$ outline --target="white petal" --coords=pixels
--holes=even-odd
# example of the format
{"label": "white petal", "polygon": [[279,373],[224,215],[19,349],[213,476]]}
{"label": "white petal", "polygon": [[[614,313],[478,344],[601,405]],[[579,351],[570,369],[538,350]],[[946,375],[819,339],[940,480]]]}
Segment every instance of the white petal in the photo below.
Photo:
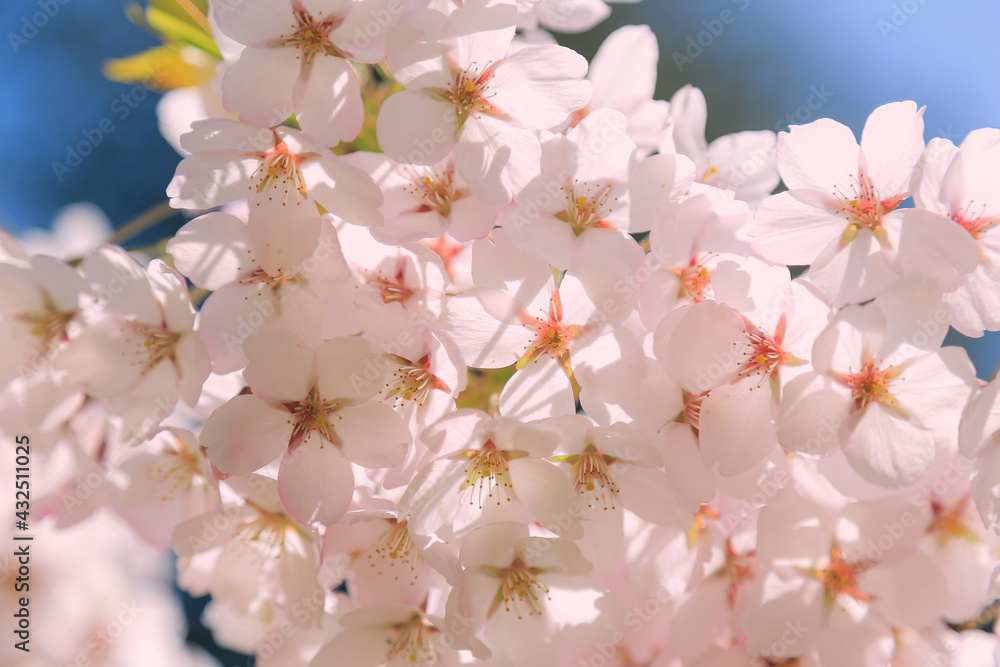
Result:
{"label": "white petal", "polygon": [[927,471],[934,457],[935,445],[932,433],[886,409],[879,403],[872,403],[851,418],[844,426],[848,431],[842,442],[842,449],[848,461],[858,474],[870,482],[884,486],[897,487],[914,483]]}
{"label": "white petal", "polygon": [[371,402],[357,406],[341,408],[331,419],[343,454],[348,460],[367,468],[386,468],[398,466],[403,463],[411,440],[411,434],[402,420],[391,407],[381,403]]}
{"label": "white petal", "polygon": [[226,69],[222,77],[222,99],[226,110],[238,113],[242,121],[269,127],[279,124],[291,114],[290,102],[292,98],[293,89],[302,69],[301,51],[295,48],[262,48],[248,47],[242,51],[239,59]]}
{"label": "white petal", "polygon": [[353,494],[354,482],[353,472],[350,464],[330,443],[326,442],[314,431],[293,450],[289,450],[282,459],[278,475],[278,489],[282,502],[291,516],[301,523],[308,524],[316,521],[326,524],[334,523],[341,518],[349,506]]}
{"label": "white petal", "polygon": [[454,108],[446,102],[434,96],[421,92],[404,90],[388,98],[380,109],[377,125],[377,136],[380,148],[396,161],[408,164],[430,165],[442,161],[453,149],[457,128],[457,120]]}
{"label": "white petal", "polygon": [[244,342],[244,351],[250,363],[242,375],[255,393],[277,402],[289,402],[303,400],[316,382],[316,363],[313,350],[302,343],[298,336],[289,332],[277,332],[261,331]]}
{"label": "white petal", "polygon": [[580,539],[583,534],[580,519],[582,508],[579,499],[568,478],[560,468],[548,462],[536,459],[524,458],[514,458],[509,463],[511,480],[516,496],[542,526],[568,539]]}
{"label": "white petal", "polygon": [[349,63],[337,56],[317,56],[297,84],[295,91],[296,118],[302,129],[325,145],[332,147],[343,141],[352,141],[359,135],[364,119],[364,109],[361,97],[360,83],[357,73]]}
{"label": "white petal", "polygon": [[201,434],[201,444],[206,448],[208,457],[219,471],[229,474],[246,474],[259,469],[276,459],[289,444],[293,428],[291,416],[287,411],[270,406],[254,396],[237,396],[217,409],[206,421]]}

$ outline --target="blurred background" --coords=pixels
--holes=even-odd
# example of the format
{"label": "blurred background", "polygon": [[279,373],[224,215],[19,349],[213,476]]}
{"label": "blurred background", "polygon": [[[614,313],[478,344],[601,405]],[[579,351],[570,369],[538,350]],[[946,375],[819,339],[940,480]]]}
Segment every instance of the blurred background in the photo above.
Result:
{"label": "blurred background", "polygon": [[[809,3],[798,0],[646,0],[640,4],[616,5],[611,18],[589,34],[559,36],[561,42],[591,58],[610,31],[627,24],[649,24],[658,36],[661,53],[657,97],[666,99],[688,82],[703,89],[708,102],[707,139],[739,130],[780,128],[829,116],[860,132],[869,113],[883,103],[909,99],[925,106],[926,139],[939,135],[958,143],[972,128],[1000,126],[1000,52],[994,42],[1000,23],[1000,3],[990,0],[846,0],[834,3]],[[164,190],[180,157],[158,134],[155,114],[158,94],[137,94],[134,86],[107,81],[101,73],[102,62],[153,47],[158,42],[126,19],[122,0],[13,0],[0,5],[3,41],[0,45],[0,130],[6,145],[6,158],[0,161],[0,225],[18,236],[33,228],[48,228],[61,207],[86,200],[99,206],[115,228],[166,201]],[[981,378],[991,378],[1000,358],[1000,335],[971,340],[953,334],[948,343],[967,345]],[[137,245],[154,242],[176,230],[185,221],[177,216],[132,242]],[[89,155],[70,161],[71,148],[88,137],[100,136]],[[234,654],[219,654],[225,665],[246,665],[246,659]],[[211,641],[194,625],[190,637],[198,643]],[[191,618],[197,619],[200,603],[187,600]]]}

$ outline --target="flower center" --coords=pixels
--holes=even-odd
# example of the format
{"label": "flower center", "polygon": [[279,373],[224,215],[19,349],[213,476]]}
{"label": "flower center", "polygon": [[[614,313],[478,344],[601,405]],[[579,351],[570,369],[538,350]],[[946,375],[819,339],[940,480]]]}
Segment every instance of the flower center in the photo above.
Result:
{"label": "flower center", "polygon": [[266,557],[275,558],[281,556],[285,549],[286,535],[288,531],[297,531],[297,529],[285,515],[266,511],[249,501],[247,506],[255,510],[255,515],[244,517],[235,530],[236,537],[248,545],[254,546],[256,551]]}
{"label": "flower center", "polygon": [[273,46],[291,46],[299,49],[302,53],[299,57],[305,66],[309,66],[317,54],[347,57],[335,47],[330,40],[331,31],[343,23],[343,19],[329,17],[321,20],[315,18],[304,8],[296,2],[293,6],[293,13],[297,23],[292,25],[293,32],[289,36],[281,35]]}
{"label": "flower center", "polygon": [[856,237],[861,228],[868,228],[882,242],[886,242],[885,234],[882,222],[885,214],[895,209],[904,197],[900,195],[896,195],[888,199],[881,199],[869,176],[860,173],[856,189],[850,196],[839,191],[835,193],[841,203],[834,212],[849,221],[843,233],[841,240],[841,246],[845,246]]}
{"label": "flower center", "polygon": [[480,75],[470,70],[465,70],[456,74],[452,83],[444,93],[444,99],[453,105],[458,119],[458,128],[462,127],[466,119],[471,115],[482,113],[492,113],[496,110],[488,100],[490,87],[489,83],[496,65],[488,65]]}
{"label": "flower center", "polygon": [[[615,509],[615,498],[619,491],[609,466],[618,460],[613,457],[604,455],[592,444],[588,444],[585,450],[572,464],[570,471],[571,478],[578,493],[585,495],[592,495],[594,499],[602,502],[607,511],[610,496],[610,508]],[[594,506],[588,498],[588,507]]]}
{"label": "flower center", "polygon": [[708,533],[708,521],[720,519],[720,515],[718,511],[706,504],[702,504],[698,511],[694,515],[694,519],[693,524],[686,534],[686,542],[689,549],[693,549],[697,545],[698,541]]}
{"label": "flower center", "polygon": [[547,314],[541,318],[522,315],[522,322],[526,328],[535,329],[535,337],[516,364],[516,368],[520,370],[529,362],[535,360],[540,356],[546,354],[560,361],[567,361],[570,343],[581,333],[582,325],[566,325],[561,322],[563,312],[559,290],[554,289]]}
{"label": "flower center", "polygon": [[858,373],[840,375],[839,380],[845,384],[851,391],[857,410],[863,409],[872,402],[876,402],[891,406],[898,406],[898,401],[889,391],[892,381],[901,373],[901,369],[891,366],[884,370],[876,368],[873,361],[867,361]]}
{"label": "flower center", "polygon": [[396,659],[401,658],[403,662],[408,662],[415,665],[438,665],[437,655],[430,637],[437,629],[427,624],[420,614],[414,614],[407,622],[393,627],[399,631],[388,652],[388,664],[398,664]]}
{"label": "flower center", "polygon": [[[293,446],[305,439],[314,432],[318,432],[323,440],[335,444],[339,443],[333,423],[331,419],[341,406],[335,401],[325,401],[319,394],[317,389],[313,387],[305,399],[285,405],[292,412],[295,423],[289,445]],[[338,414],[337,419],[343,419]],[[321,441],[320,447],[324,446]]]}
{"label": "flower center", "polygon": [[966,506],[970,497],[966,496],[957,504],[950,508],[945,507],[937,498],[932,499],[931,503],[933,514],[933,519],[927,529],[927,533],[936,535],[938,544],[943,547],[949,540],[958,539],[974,544],[980,543],[980,539],[966,522]]}
{"label": "flower center", "polygon": [[754,550],[742,555],[736,553],[732,546],[731,538],[726,539],[725,562],[714,572],[713,576],[727,580],[729,584],[727,599],[730,609],[734,609],[739,587],[755,577],[754,569],[757,563],[756,554]]}
{"label": "flower center", "polygon": [[412,586],[418,576],[416,567],[420,559],[420,554],[413,542],[408,529],[408,524],[405,520],[394,524],[384,533],[368,556],[371,561],[370,566],[375,568],[378,563],[378,574],[383,574],[383,569],[386,565],[393,570],[394,579],[399,580],[399,573],[396,569],[397,565],[405,572],[408,568]]}
{"label": "flower center", "polygon": [[395,363],[395,367],[383,389],[378,393],[385,398],[393,398],[396,407],[412,402],[422,406],[430,394],[432,390],[437,389],[450,393],[450,389],[430,372],[430,356],[426,355],[416,362],[412,362],[402,357],[389,354],[388,358]]}
{"label": "flower center", "polygon": [[173,361],[175,357],[175,347],[181,336],[180,333],[170,331],[165,326],[138,322],[130,322],[125,325],[128,331],[138,337],[139,341],[133,351],[137,359],[133,360],[130,364],[142,366],[141,374],[145,375],[162,361],[167,360]]}
{"label": "flower center", "polygon": [[573,186],[560,188],[564,193],[565,209],[555,216],[570,224],[575,235],[580,236],[583,232],[592,227],[611,228],[603,220],[612,212],[614,203],[619,198],[611,196],[611,184],[588,183],[575,181]]}
{"label": "flower center", "polygon": [[167,447],[163,455],[146,473],[149,478],[158,478],[164,482],[164,490],[160,498],[161,502],[168,502],[174,499],[180,494],[193,487],[196,479],[200,481],[205,479],[197,458],[192,452],[188,451],[181,440],[175,437],[176,447]]}
{"label": "flower center", "polygon": [[60,344],[68,340],[67,332],[71,321],[76,316],[76,311],[66,312],[56,310],[54,305],[46,299],[44,310],[21,314],[17,317],[29,327],[29,332],[37,341],[37,355],[44,359],[48,358]]}
{"label": "flower center", "polygon": [[1000,223],[1000,218],[993,218],[980,216],[974,217],[966,217],[966,214],[960,213],[956,213],[951,216],[952,220],[967,230],[974,239],[979,240],[988,231]]}
{"label": "flower center", "polygon": [[823,582],[827,604],[832,604],[840,594],[846,594],[861,602],[868,602],[872,597],[861,592],[857,587],[857,578],[870,567],[870,563],[862,561],[851,562],[846,560],[838,547],[832,547],[830,561],[826,569],[813,571],[813,575]]}
{"label": "flower center", "polygon": [[418,172],[411,173],[411,184],[407,184],[403,189],[418,201],[419,205],[415,212],[425,212],[434,211],[444,217],[449,217],[453,202],[462,196],[456,190],[454,179],[454,168],[450,168],[439,171],[435,170],[428,173],[424,171],[422,176]]}
{"label": "flower center", "polygon": [[692,257],[689,267],[672,269],[679,281],[678,299],[686,298],[695,303],[699,303],[707,299],[711,284],[712,271],[699,263],[697,257]]}
{"label": "flower center", "polygon": [[528,567],[520,558],[515,558],[511,565],[498,571],[498,576],[501,582],[501,586],[493,605],[491,612],[503,604],[506,612],[514,611],[519,619],[523,619],[522,605],[527,606],[527,616],[541,616],[542,612],[541,603],[541,596],[548,597],[548,588],[536,579],[536,575],[541,573],[541,568]]}
{"label": "flower center", "polygon": [[682,398],[684,402],[683,410],[677,417],[675,421],[688,424],[696,436],[698,435],[700,423],[700,413],[703,402],[708,395],[708,392],[696,395],[682,389]]}
{"label": "flower center", "polygon": [[411,298],[416,291],[406,283],[406,258],[400,257],[396,265],[394,274],[387,275],[379,267],[372,270],[365,271],[367,283],[377,289],[384,303],[405,302]]}
{"label": "flower center", "polygon": [[[486,488],[488,498],[493,498],[495,488],[496,492],[496,505],[501,505],[501,494],[510,502],[513,489],[512,482],[510,478],[508,460],[506,453],[496,448],[491,440],[487,440],[481,449],[476,451],[467,453],[471,460],[465,471],[467,477],[462,488],[472,487],[476,489],[472,496],[478,496],[479,508],[482,509],[482,490]],[[470,504],[474,504],[473,500],[470,496]]]}
{"label": "flower center", "polygon": [[306,156],[292,153],[285,143],[274,134],[275,145],[273,149],[260,155],[261,163],[252,176],[250,188],[260,194],[268,190],[267,196],[269,201],[273,201],[276,188],[284,187],[282,206],[288,203],[289,194],[293,194],[296,206],[301,204],[302,200],[308,198],[308,189],[300,166]]}

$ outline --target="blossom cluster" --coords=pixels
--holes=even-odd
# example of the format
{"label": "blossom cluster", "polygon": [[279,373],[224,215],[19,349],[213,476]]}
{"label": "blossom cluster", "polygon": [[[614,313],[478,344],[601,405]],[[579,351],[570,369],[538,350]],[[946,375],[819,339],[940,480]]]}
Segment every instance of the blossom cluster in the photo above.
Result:
{"label": "blossom cluster", "polygon": [[1000,325],[1000,169],[1000,129],[976,129],[959,144],[924,137],[923,109],[907,100],[874,109],[860,137],[832,119],[705,140],[706,98],[692,86],[655,101],[657,40],[644,25],[614,31],[590,63],[545,31],[587,31],[611,11],[602,0],[217,0],[207,16],[218,51],[200,86],[178,89],[164,98],[162,130],[184,155],[166,193],[191,219],[145,264],[118,246],[104,244],[73,260],[37,253],[8,235],[0,238],[1,424],[5,434],[30,432],[44,466],[34,516],[61,528],[113,511],[150,545],[176,552],[179,586],[212,599],[205,618],[221,644],[255,655],[261,667],[477,664],[499,666],[987,665],[1000,651],[987,623],[1000,589],[1000,383],[980,383],[963,348],[941,346],[950,327],[973,337]]}

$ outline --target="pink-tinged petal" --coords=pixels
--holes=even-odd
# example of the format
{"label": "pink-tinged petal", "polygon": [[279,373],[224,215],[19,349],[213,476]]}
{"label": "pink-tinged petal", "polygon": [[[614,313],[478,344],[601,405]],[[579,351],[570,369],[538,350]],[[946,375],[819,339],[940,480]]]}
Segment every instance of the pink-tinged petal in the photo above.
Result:
{"label": "pink-tinged petal", "polygon": [[325,400],[345,400],[354,403],[361,403],[374,397],[382,387],[387,366],[385,360],[373,350],[371,344],[364,339],[356,336],[335,338],[325,342],[316,351],[318,370],[317,390]]}
{"label": "pink-tinged petal", "polygon": [[757,208],[753,221],[747,231],[755,252],[768,261],[789,265],[811,265],[823,249],[834,243],[841,235],[845,226],[840,218],[824,209],[803,202],[791,192],[783,192],[765,199]]}
{"label": "pink-tinged petal", "polygon": [[758,521],[758,556],[763,563],[769,564],[777,560],[816,561],[828,555],[835,535],[834,528],[824,509],[815,503],[803,498],[793,491],[785,491],[774,498],[772,502],[761,510]]}
{"label": "pink-tinged petal", "polygon": [[686,388],[699,394],[735,379],[744,360],[743,351],[748,348],[742,320],[733,308],[711,301],[706,301],[684,309],[675,320],[671,318],[661,322],[654,337],[653,347],[657,358],[670,377]]}
{"label": "pink-tinged petal", "polygon": [[[754,582],[751,595],[756,601],[739,618],[740,626],[747,636],[746,650],[749,654],[771,656],[772,647],[781,646],[781,660],[805,655],[822,635],[827,614],[823,604],[823,588],[821,582],[815,579],[798,577],[783,581],[777,573],[769,572]],[[789,624],[794,629],[795,643],[783,641],[782,637],[790,637]]]}
{"label": "pink-tinged petal", "polygon": [[867,481],[883,486],[894,487],[906,486],[915,482],[929,469],[935,454],[934,434],[912,421],[903,418],[876,402],[853,414],[842,426],[842,451],[853,469]]}
{"label": "pink-tinged petal", "polygon": [[206,209],[249,196],[251,192],[250,180],[261,164],[260,160],[254,157],[245,157],[235,150],[226,149],[200,152],[184,158],[178,166],[174,176],[167,189],[171,207],[189,209]]}
{"label": "pink-tinged petal", "polygon": [[36,255],[30,258],[30,263],[34,271],[32,277],[37,284],[47,295],[56,309],[66,312],[72,312],[80,306],[80,296],[90,291],[86,281],[73,268],[54,258],[46,255]]}
{"label": "pink-tinged petal", "polygon": [[540,145],[534,132],[489,115],[471,116],[462,128],[458,142],[454,147],[454,158],[457,171],[464,178],[473,194],[491,206],[502,207],[509,203],[514,193],[518,192],[538,174],[541,155]]}
{"label": "pink-tinged petal", "polygon": [[482,69],[503,60],[507,54],[514,36],[516,20],[516,9],[512,3],[470,3],[462,4],[449,15],[441,33],[442,42],[446,49],[449,60],[461,69],[476,65]]}
{"label": "pink-tinged petal", "polygon": [[534,333],[520,323],[521,304],[505,293],[495,290],[475,290],[449,299],[446,330],[461,351],[466,364],[475,368],[503,368],[516,362],[523,354],[533,339]]}
{"label": "pink-tinged petal", "polygon": [[688,84],[679,89],[672,97],[670,101],[672,115],[674,120],[673,137],[677,152],[696,160],[701,157],[707,148],[705,129],[707,118],[707,105],[703,92],[698,88]]}
{"label": "pink-tinged petal", "polygon": [[446,19],[445,15],[439,11],[428,9],[413,9],[406,14],[406,19],[389,28],[385,48],[386,58],[393,76],[397,82],[408,89],[431,88],[445,89],[452,81],[451,73],[445,62],[443,48],[441,42],[441,32]]}
{"label": "pink-tinged petal", "polygon": [[237,475],[251,473],[274,461],[288,445],[293,432],[293,420],[288,411],[268,405],[255,396],[246,395],[235,397],[217,409],[206,421],[201,434],[201,442],[214,466],[224,473]]}
{"label": "pink-tinged petal", "polygon": [[874,599],[873,605],[890,624],[900,627],[921,628],[928,626],[940,618],[941,610],[948,605],[951,596],[947,581],[940,569],[926,554],[917,551],[904,560],[870,570],[861,575],[858,586]]}
{"label": "pink-tinged petal", "polygon": [[569,33],[577,33],[589,30],[607,18],[611,13],[611,8],[602,0],[542,0],[537,11],[540,22],[546,27],[558,32]]}
{"label": "pink-tinged petal", "polygon": [[669,477],[658,469],[626,464],[611,466],[620,490],[619,496],[623,505],[644,520],[660,525],[672,526],[685,531],[691,528],[695,516],[684,508]]}
{"label": "pink-tinged petal", "polygon": [[968,458],[973,458],[982,454],[991,454],[1000,444],[1000,381],[994,380],[969,400],[961,418],[958,443],[961,453]]}
{"label": "pink-tinged petal", "polygon": [[383,217],[377,210],[383,201],[382,192],[367,174],[335,156],[325,156],[317,160],[311,160],[303,165],[302,172],[309,185],[310,194],[316,201],[330,212],[348,222],[375,227],[383,225]]}
{"label": "pink-tinged petal", "polygon": [[226,69],[221,81],[223,105],[227,111],[238,113],[241,121],[269,127],[279,124],[291,114],[290,102],[293,98],[293,90],[302,70],[301,52],[295,48],[262,48],[248,47],[242,51],[240,58]]}
{"label": "pink-tinged petal", "polygon": [[244,0],[238,5],[219,3],[211,5],[213,21],[223,33],[240,43],[248,45],[263,45],[286,31],[290,32],[297,24],[293,14],[291,3],[286,0]]}
{"label": "pink-tinged petal", "polygon": [[938,283],[933,279],[916,274],[909,274],[897,280],[877,296],[876,306],[884,315],[887,326],[885,340],[878,354],[879,358],[892,362],[916,356],[922,353],[935,351],[942,345],[948,329],[949,312],[948,307],[942,300],[942,295]]}
{"label": "pink-tinged petal", "polygon": [[[1000,130],[993,128],[982,128],[971,131],[962,142],[958,153],[941,182],[940,201],[948,205],[949,210],[940,212],[947,213],[958,212],[974,201],[980,208],[976,212],[983,217],[994,217],[1000,214],[1000,204],[997,200],[995,179],[990,177],[1000,166]],[[945,158],[949,157],[947,150],[942,152]]]}
{"label": "pink-tinged petal", "polygon": [[898,273],[916,273],[937,279],[943,291],[952,291],[962,284],[962,276],[975,270],[980,263],[980,252],[975,240],[964,228],[945,217],[932,212],[915,209],[906,209],[886,216],[885,226],[890,243],[895,249],[892,265]]}
{"label": "pink-tinged petal", "polygon": [[891,388],[892,393],[898,398],[901,405],[919,424],[933,432],[937,439],[951,443],[955,441],[962,410],[978,385],[974,367],[965,348],[949,346],[940,349],[934,353],[914,359],[906,367],[901,378]]}
{"label": "pink-tinged petal", "polygon": [[[353,62],[371,64],[377,63],[385,57],[387,32],[410,7],[395,0],[367,0],[361,4],[344,0],[337,0],[336,4],[340,6],[335,12],[340,15],[346,14],[344,21],[329,34],[330,42],[343,53],[347,59]],[[406,13],[406,21],[410,20],[411,13]]]}
{"label": "pink-tinged petal", "polygon": [[659,53],[656,36],[648,26],[625,26],[614,31],[606,39],[592,60],[588,77],[594,86],[594,97],[591,101],[591,107],[611,107],[625,111],[653,98],[655,91],[657,64]]}
{"label": "pink-tinged petal", "polygon": [[[676,199],[687,192],[696,175],[695,165],[689,157],[667,153],[648,157],[639,162],[633,170],[629,185],[630,189],[630,213],[631,217],[630,230],[636,232],[649,230],[657,218],[659,210],[666,203]],[[679,254],[687,253],[690,248],[670,249]]]}
{"label": "pink-tinged petal", "polygon": [[430,535],[452,520],[458,510],[461,499],[460,486],[468,477],[467,469],[469,460],[461,454],[435,460],[419,472],[408,485],[405,493],[400,501],[400,515],[409,520],[409,528],[413,533],[421,535]]}
{"label": "pink-tinged petal", "polygon": [[205,342],[198,333],[190,331],[184,333],[176,344],[174,364],[176,369],[179,398],[192,407],[196,406],[204,384],[211,372],[211,363]]}
{"label": "pink-tinged petal", "polygon": [[519,500],[542,526],[568,539],[579,539],[584,535],[580,520],[579,501],[577,495],[565,473],[555,465],[542,460],[526,458],[515,458],[508,462],[513,490]]}
{"label": "pink-tinged petal", "polygon": [[536,130],[548,129],[557,125],[573,112],[586,106],[590,99],[592,88],[591,82],[581,79],[586,75],[588,64],[584,57],[568,48],[553,45],[527,46],[509,56],[496,70],[490,85],[494,94],[489,102],[501,112],[527,127]]}
{"label": "pink-tinged petal", "polygon": [[207,290],[214,291],[247,275],[255,269],[250,247],[250,240],[245,224],[234,216],[219,212],[211,212],[186,223],[167,244],[166,250],[173,258],[174,266],[197,286]]}
{"label": "pink-tinged petal", "polygon": [[[213,512],[198,516],[183,522],[174,529],[171,540],[172,546],[178,556],[183,557],[189,557],[221,545],[228,541],[232,537],[234,528],[241,515],[248,515],[253,511],[238,507],[235,516],[228,516],[221,511]],[[227,529],[219,530],[218,524],[226,525]]]}
{"label": "pink-tinged petal", "polygon": [[335,56],[324,56],[315,58],[296,85],[294,93],[296,118],[303,130],[322,144],[331,147],[341,142],[354,140],[360,132],[364,119],[364,108],[361,97],[360,83],[357,73],[347,61]]}
{"label": "pink-tinged petal", "polygon": [[845,249],[836,242],[830,243],[814,260],[806,279],[834,308],[853,303],[859,303],[870,300],[899,276],[892,268],[880,243],[869,230],[863,228]]}
{"label": "pink-tinged petal", "polygon": [[382,403],[370,402],[357,406],[341,408],[330,418],[343,455],[350,461],[367,468],[390,468],[403,464],[412,437],[406,425],[391,407]]}
{"label": "pink-tinged petal", "polygon": [[141,343],[136,337],[123,330],[119,321],[104,320],[86,327],[69,345],[52,359],[52,368],[68,371],[67,382],[81,385],[85,392],[96,398],[109,398],[122,395],[132,390],[142,378],[144,367],[141,363],[130,363],[133,357],[123,354],[127,350],[131,356]]}
{"label": "pink-tinged petal", "polygon": [[786,448],[812,455],[822,455],[839,443],[838,432],[843,421],[847,419],[854,404],[848,389],[841,384],[818,374],[810,372],[793,379],[784,388],[777,424],[777,436],[780,443]]}
{"label": "pink-tinged petal", "polygon": [[514,373],[501,392],[499,399],[500,412],[506,416],[526,421],[561,415],[571,415],[575,413],[575,402],[571,383],[561,365],[554,359],[546,354],[531,361],[523,368]]}
{"label": "pink-tinged petal", "polygon": [[828,372],[843,373],[861,364],[871,361],[881,364],[884,360],[881,354],[888,326],[885,313],[876,307],[866,306],[857,306],[841,310],[817,337],[814,343],[812,353],[812,363],[815,371],[822,373]]}
{"label": "pink-tinged petal", "polygon": [[105,313],[147,323],[160,324],[162,319],[159,305],[154,297],[146,272],[135,260],[118,246],[103,245],[92,254],[84,258],[81,264],[81,272],[94,288],[98,303]]}
{"label": "pink-tinged petal", "polygon": [[509,231],[512,239],[520,248],[542,259],[549,264],[562,270],[568,269],[571,264],[576,237],[570,225],[563,221],[544,213],[534,217],[528,217],[523,209],[518,208],[501,215],[501,223],[504,229]]}
{"label": "pink-tinged petal", "polygon": [[[614,109],[599,109],[587,115],[567,136],[577,149],[577,165],[576,178],[581,181],[609,180],[610,176],[628,170],[632,163],[636,149],[635,144],[626,132],[628,121],[624,114]],[[622,196],[623,202],[619,202],[619,207],[626,201]]]}
{"label": "pink-tinged petal", "polygon": [[243,351],[243,342],[267,323],[267,314],[274,312],[276,307],[271,290],[259,293],[254,285],[237,285],[216,290],[206,299],[201,308],[198,329],[205,341],[214,371],[223,374],[245,367],[248,361]]}
{"label": "pink-tinged petal", "polygon": [[453,202],[449,218],[448,233],[457,241],[466,242],[484,238],[489,234],[493,227],[499,211],[496,207],[489,205],[473,196],[466,196]]}
{"label": "pink-tinged petal", "polygon": [[924,131],[923,108],[918,109],[914,102],[907,101],[888,104],[878,107],[867,119],[861,138],[861,147],[865,168],[864,173],[869,176],[883,199],[908,193],[913,171],[924,149],[923,135]]}
{"label": "pink-tinged petal", "polygon": [[783,132],[778,135],[777,153],[778,169],[782,179],[789,190],[802,189],[816,189],[828,194],[842,193],[847,194],[853,192],[856,188],[860,149],[853,133],[848,127],[830,119],[824,118],[805,125],[792,125],[788,133]]}
{"label": "pink-tinged petal", "polygon": [[916,165],[913,180],[913,199],[916,207],[948,215],[952,209],[948,206],[957,202],[960,208],[964,195],[964,175],[960,166],[957,170],[959,176],[953,179],[948,196],[943,196],[942,185],[959,149],[948,139],[936,137],[928,141],[923,154]]}
{"label": "pink-tinged petal", "polygon": [[255,393],[269,400],[281,403],[303,400],[316,382],[317,370],[316,360],[312,349],[303,343],[297,335],[290,332],[279,332],[261,331],[246,340],[243,347],[249,363],[243,374],[244,378]]}
{"label": "pink-tinged petal", "polygon": [[274,147],[274,134],[271,128],[245,124],[233,119],[214,118],[195,121],[188,132],[180,137],[183,150],[193,154],[208,151],[229,151],[233,156],[241,155],[245,157],[258,153],[266,152]]}
{"label": "pink-tinged petal", "polygon": [[516,548],[518,541],[528,537],[529,533],[526,525],[513,522],[498,522],[477,528],[470,532],[462,543],[460,554],[460,559],[463,567],[468,568],[483,565],[502,567],[509,565],[517,555]]}
{"label": "pink-tinged petal", "polygon": [[343,457],[338,450],[314,431],[293,449],[288,451],[282,458],[278,474],[278,491],[282,502],[290,515],[302,524],[317,522],[328,524],[338,521],[348,509],[353,495],[354,479],[350,462]]}
{"label": "pink-tinged petal", "polygon": [[[310,201],[282,209],[280,215],[274,210],[278,206],[286,206],[283,202],[272,201],[261,206],[251,206],[248,224],[248,231],[260,268],[271,277],[281,277],[294,275],[302,263],[314,252],[320,236],[321,220]],[[263,195],[271,197],[266,190]]]}
{"label": "pink-tinged petal", "polygon": [[946,293],[943,298],[948,303],[951,313],[951,325],[962,334],[971,337],[981,337],[985,331],[1000,331],[1000,291],[995,289],[995,285],[1000,284],[1000,258],[989,257],[989,263],[983,263],[973,272],[963,276],[964,285],[954,292]]}
{"label": "pink-tinged petal", "polygon": [[150,261],[147,270],[150,286],[162,310],[162,321],[165,327],[171,331],[180,332],[193,328],[195,315],[185,281],[177,272],[165,264],[162,260],[156,259]]}
{"label": "pink-tinged petal", "polygon": [[408,164],[431,165],[441,161],[450,153],[455,143],[457,120],[453,106],[439,98],[422,92],[404,90],[388,98],[380,109],[377,125],[377,136],[380,148],[396,161]]}
{"label": "pink-tinged petal", "polygon": [[383,628],[352,628],[348,631],[342,631],[324,645],[309,663],[309,667],[325,667],[329,665],[344,664],[360,667],[378,667],[387,663],[389,651],[398,634],[389,627]]}
{"label": "pink-tinged petal", "polygon": [[753,376],[713,389],[703,401],[699,421],[699,439],[706,464],[719,463],[718,471],[721,475],[730,476],[745,472],[768,456],[778,444],[773,415],[777,407],[772,394],[769,380]]}

